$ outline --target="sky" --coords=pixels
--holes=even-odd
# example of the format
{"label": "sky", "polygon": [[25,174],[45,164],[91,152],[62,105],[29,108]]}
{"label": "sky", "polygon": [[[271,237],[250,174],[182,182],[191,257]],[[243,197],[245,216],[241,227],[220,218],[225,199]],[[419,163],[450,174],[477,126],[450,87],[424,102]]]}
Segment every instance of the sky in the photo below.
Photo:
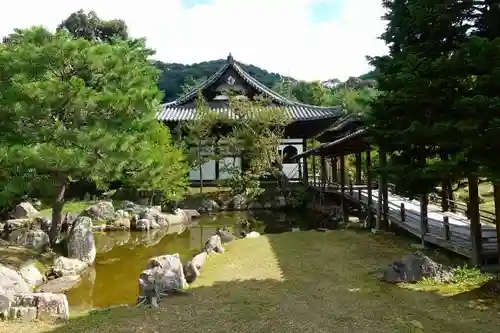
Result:
{"label": "sky", "polygon": [[0,36],[8,35],[15,28],[25,28],[35,25],[42,25],[54,31],[58,24],[72,13],[80,9],[87,11],[94,10],[101,19],[123,18],[129,28],[130,34],[135,37],[146,37],[148,46],[156,50],[155,58],[164,62],[175,62],[187,64],[225,58],[230,52],[237,61],[303,80],[325,80],[335,78],[344,80],[351,76],[360,75],[370,70],[365,56],[387,54],[387,46],[378,38],[384,29],[385,23],[381,18],[383,11],[380,0],[152,0],[130,1],[96,0],[15,0],[2,3],[0,9]]}

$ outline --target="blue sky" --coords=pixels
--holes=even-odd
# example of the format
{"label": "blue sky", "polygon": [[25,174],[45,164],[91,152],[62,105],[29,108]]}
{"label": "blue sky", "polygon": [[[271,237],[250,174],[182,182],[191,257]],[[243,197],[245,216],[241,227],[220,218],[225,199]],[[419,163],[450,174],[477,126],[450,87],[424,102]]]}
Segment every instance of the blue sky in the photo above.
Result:
{"label": "blue sky", "polygon": [[5,36],[17,28],[25,28],[35,25],[43,25],[52,30],[71,13],[80,9],[93,10],[104,19],[119,18],[125,20],[133,37],[146,37],[148,45],[157,51],[155,58],[167,62],[192,63],[225,58],[230,51],[237,61],[250,63],[270,71],[306,80],[324,80],[332,78],[346,79],[349,75],[359,75],[371,69],[365,59],[365,55],[379,55],[387,52],[387,47],[378,38],[386,25],[381,19],[383,12],[380,0],[148,0],[120,2],[118,7],[114,1],[94,0],[17,0],[5,1],[0,12],[0,36]]}

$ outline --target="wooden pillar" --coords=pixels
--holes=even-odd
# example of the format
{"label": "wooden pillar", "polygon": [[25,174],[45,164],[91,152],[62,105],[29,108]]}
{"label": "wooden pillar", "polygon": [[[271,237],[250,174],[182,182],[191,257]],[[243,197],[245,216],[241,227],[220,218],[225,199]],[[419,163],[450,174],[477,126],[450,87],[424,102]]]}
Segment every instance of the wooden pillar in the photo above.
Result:
{"label": "wooden pillar", "polygon": [[493,184],[494,200],[495,215],[496,225],[497,249],[498,263],[500,266],[500,185],[498,184]]}
{"label": "wooden pillar", "polygon": [[385,151],[381,149],[379,153],[380,162],[380,166],[382,170],[380,178],[380,192],[381,196],[379,196],[379,202],[382,202],[381,220],[382,224],[381,227],[387,230],[388,226],[388,180],[386,168],[387,164],[387,155]]}
{"label": "wooden pillar", "polygon": [[340,184],[341,204],[341,209],[343,217],[344,222],[348,222],[347,201],[345,197],[345,157],[344,155],[340,155],[339,160],[340,158]]}
{"label": "wooden pillar", "polygon": [[371,227],[373,226],[372,215],[372,207],[373,203],[372,192],[372,181],[371,160],[371,150],[367,150],[366,153],[366,159],[367,181],[367,193],[368,199],[367,197],[368,222],[368,226]]}
{"label": "wooden pillar", "polygon": [[313,175],[313,186],[316,187],[316,157],[313,153],[312,158],[312,168],[313,170],[312,169]]}
{"label": "wooden pillar", "polygon": [[428,230],[428,208],[429,198],[428,194],[422,194],[420,197],[420,225],[421,239],[422,245],[425,245],[425,235],[427,234]]}
{"label": "wooden pillar", "polygon": [[377,209],[376,223],[375,228],[378,230],[383,229],[383,224],[382,219],[383,213],[382,215],[383,205],[382,185],[382,181],[380,176],[379,175],[378,186],[378,190],[377,196],[378,194]]}
{"label": "wooden pillar", "polygon": [[472,245],[471,259],[474,266],[479,267],[481,264],[482,240],[482,233],[480,221],[479,202],[478,182],[478,178],[476,174],[471,174],[468,178],[469,196],[469,200],[468,209],[470,221],[470,233]]}
{"label": "wooden pillar", "polygon": [[332,161],[332,182],[338,182],[338,164],[337,166],[338,161],[337,157],[335,157],[331,159]]}
{"label": "wooden pillar", "polygon": [[355,154],[355,161],[356,173],[355,178],[356,176],[355,182],[357,185],[361,185],[362,183],[362,157],[360,152]]}
{"label": "wooden pillar", "polygon": [[[307,162],[307,158],[305,155],[302,159],[303,167],[303,177],[304,185],[309,185],[308,167]],[[303,140],[303,151],[304,153],[307,149],[307,142],[305,138]]]}
{"label": "wooden pillar", "polygon": [[325,191],[327,180],[327,170],[326,159],[324,155],[321,155],[321,183],[323,184],[321,184],[323,191]]}

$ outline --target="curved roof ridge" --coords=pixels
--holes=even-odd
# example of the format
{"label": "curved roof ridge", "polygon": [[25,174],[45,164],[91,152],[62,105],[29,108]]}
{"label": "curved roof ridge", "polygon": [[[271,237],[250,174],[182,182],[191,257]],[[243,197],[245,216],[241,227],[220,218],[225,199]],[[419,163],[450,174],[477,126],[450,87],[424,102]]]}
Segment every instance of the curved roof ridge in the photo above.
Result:
{"label": "curved roof ridge", "polygon": [[190,91],[185,94],[177,99],[171,102],[165,103],[165,106],[174,106],[182,103],[189,100],[197,94],[199,90],[202,90],[206,88],[211,84],[213,84],[216,80],[220,78],[225,71],[230,65],[230,62],[228,61],[216,72],[210,77],[203,82],[199,84]]}
{"label": "curved roof ridge", "polygon": [[192,98],[196,96],[198,91],[205,89],[219,79],[230,66],[249,84],[254,88],[265,94],[277,103],[289,106],[294,106],[315,109],[324,109],[322,110],[337,109],[342,110],[342,105],[334,106],[319,106],[307,104],[291,100],[283,96],[264,85],[244,70],[234,59],[231,54],[227,58],[226,63],[216,72],[210,77],[182,96],[175,100],[164,104],[165,107],[174,106],[181,104],[188,101]]}
{"label": "curved roof ridge", "polygon": [[289,105],[302,106],[302,107],[313,108],[324,109],[341,108],[341,105],[335,106],[319,106],[302,103],[297,101],[293,101],[283,96],[264,85],[254,78],[248,73],[242,69],[239,65],[235,63],[234,67],[238,72],[241,76],[250,81],[252,81],[248,83],[255,85],[254,88],[261,90],[270,95],[274,97],[280,101]]}

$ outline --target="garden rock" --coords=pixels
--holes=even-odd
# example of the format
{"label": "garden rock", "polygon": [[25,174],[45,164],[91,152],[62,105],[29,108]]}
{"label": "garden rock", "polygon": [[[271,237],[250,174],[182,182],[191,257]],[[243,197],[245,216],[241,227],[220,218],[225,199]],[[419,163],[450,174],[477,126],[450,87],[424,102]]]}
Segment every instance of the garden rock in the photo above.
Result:
{"label": "garden rock", "polygon": [[121,205],[121,209],[131,214],[139,214],[144,208],[143,206],[136,204],[130,201],[123,201]]}
{"label": "garden rock", "polygon": [[45,250],[48,245],[50,244],[49,235],[42,230],[27,230],[23,233],[23,237],[20,239],[21,243],[19,245],[38,251]]}
{"label": "garden rock", "polygon": [[205,199],[203,201],[198,209],[198,212],[202,214],[205,213],[212,213],[217,212],[220,208],[219,204],[214,200],[210,199]]}
{"label": "garden rock", "polygon": [[13,209],[13,210],[10,215],[15,219],[26,218],[32,218],[38,215],[39,214],[38,210],[36,210],[30,202],[23,202],[19,204]]}
{"label": "garden rock", "polygon": [[420,281],[425,278],[430,278],[445,282],[449,281],[453,278],[453,273],[431,259],[421,252],[418,251],[413,253],[406,255],[400,259],[395,261],[386,268],[384,270],[380,278],[384,281],[392,283],[412,283]]}
{"label": "garden rock", "polygon": [[29,286],[19,273],[12,269],[4,265],[0,264],[0,294],[4,294],[25,293],[30,292]]}
{"label": "garden rock", "polygon": [[147,231],[150,229],[151,225],[150,221],[151,220],[142,218],[142,219],[137,220],[137,221],[135,224],[135,226],[136,230],[141,231]]}
{"label": "garden rock", "polygon": [[66,276],[51,280],[41,286],[39,289],[40,292],[49,293],[65,293],[71,289],[75,286],[81,281],[81,277],[78,275],[70,275]]}
{"label": "garden rock", "polygon": [[32,289],[44,282],[44,277],[40,271],[37,267],[35,263],[31,262],[29,262],[25,264],[19,269],[19,273],[27,283],[31,289]]}
{"label": "garden rock", "polygon": [[93,205],[92,205],[85,210],[82,215],[87,216],[91,218],[99,221],[108,220],[113,218],[115,213],[114,208],[112,202],[108,201],[101,201],[97,203]]}
{"label": "garden rock", "polygon": [[87,263],[84,262],[78,259],[73,259],[60,256],[54,260],[53,270],[55,274],[59,276],[63,276],[78,275],[88,267]]}
{"label": "garden rock", "polygon": [[184,265],[183,269],[185,277],[187,283],[191,283],[195,281],[196,279],[200,274],[200,272],[204,265],[208,256],[209,255],[205,252],[201,252],[195,256],[189,261]]}
{"label": "garden rock", "polygon": [[95,261],[96,253],[96,248],[94,239],[93,232],[92,220],[88,217],[84,216],[80,216],[74,222],[70,233],[68,239],[68,257],[78,259],[90,265]]}
{"label": "garden rock", "polygon": [[180,260],[179,254],[173,254],[171,255],[167,255],[155,257],[151,259],[146,269],[140,274],[139,281],[139,303],[147,303],[157,307],[160,297],[168,293],[185,290],[187,283],[184,274],[182,264]]}
{"label": "garden rock", "polygon": [[247,208],[247,197],[242,194],[238,194],[234,196],[232,200],[232,208],[235,210],[242,210]]}
{"label": "garden rock", "polygon": [[22,218],[18,219],[10,219],[5,222],[4,227],[4,231],[8,232],[12,232],[12,231],[21,229],[25,228],[29,228],[32,224],[32,219],[26,218]]}
{"label": "garden rock", "polygon": [[228,227],[222,227],[224,228],[219,228],[216,230],[216,234],[220,236],[222,243],[228,243],[236,239],[236,236],[231,233],[227,228]]}
{"label": "garden rock", "polygon": [[7,313],[10,319],[40,320],[49,319],[60,319],[67,320],[69,315],[69,308],[66,296],[64,294],[42,293],[22,293],[13,295],[10,299],[9,309]]}
{"label": "garden rock", "polygon": [[216,234],[209,237],[204,246],[204,250],[207,254],[211,254],[213,252],[219,253],[223,253],[225,251],[223,246],[222,243],[221,237],[217,234]]}
{"label": "garden rock", "polygon": [[120,230],[130,230],[131,226],[131,222],[130,215],[129,213],[123,210],[119,210],[114,213],[114,216],[112,220],[107,222],[106,226],[106,230],[113,230],[111,231]]}
{"label": "garden rock", "polygon": [[51,225],[51,219],[47,217],[36,217],[34,220],[34,225],[38,228],[46,233],[48,233],[50,229]]}

